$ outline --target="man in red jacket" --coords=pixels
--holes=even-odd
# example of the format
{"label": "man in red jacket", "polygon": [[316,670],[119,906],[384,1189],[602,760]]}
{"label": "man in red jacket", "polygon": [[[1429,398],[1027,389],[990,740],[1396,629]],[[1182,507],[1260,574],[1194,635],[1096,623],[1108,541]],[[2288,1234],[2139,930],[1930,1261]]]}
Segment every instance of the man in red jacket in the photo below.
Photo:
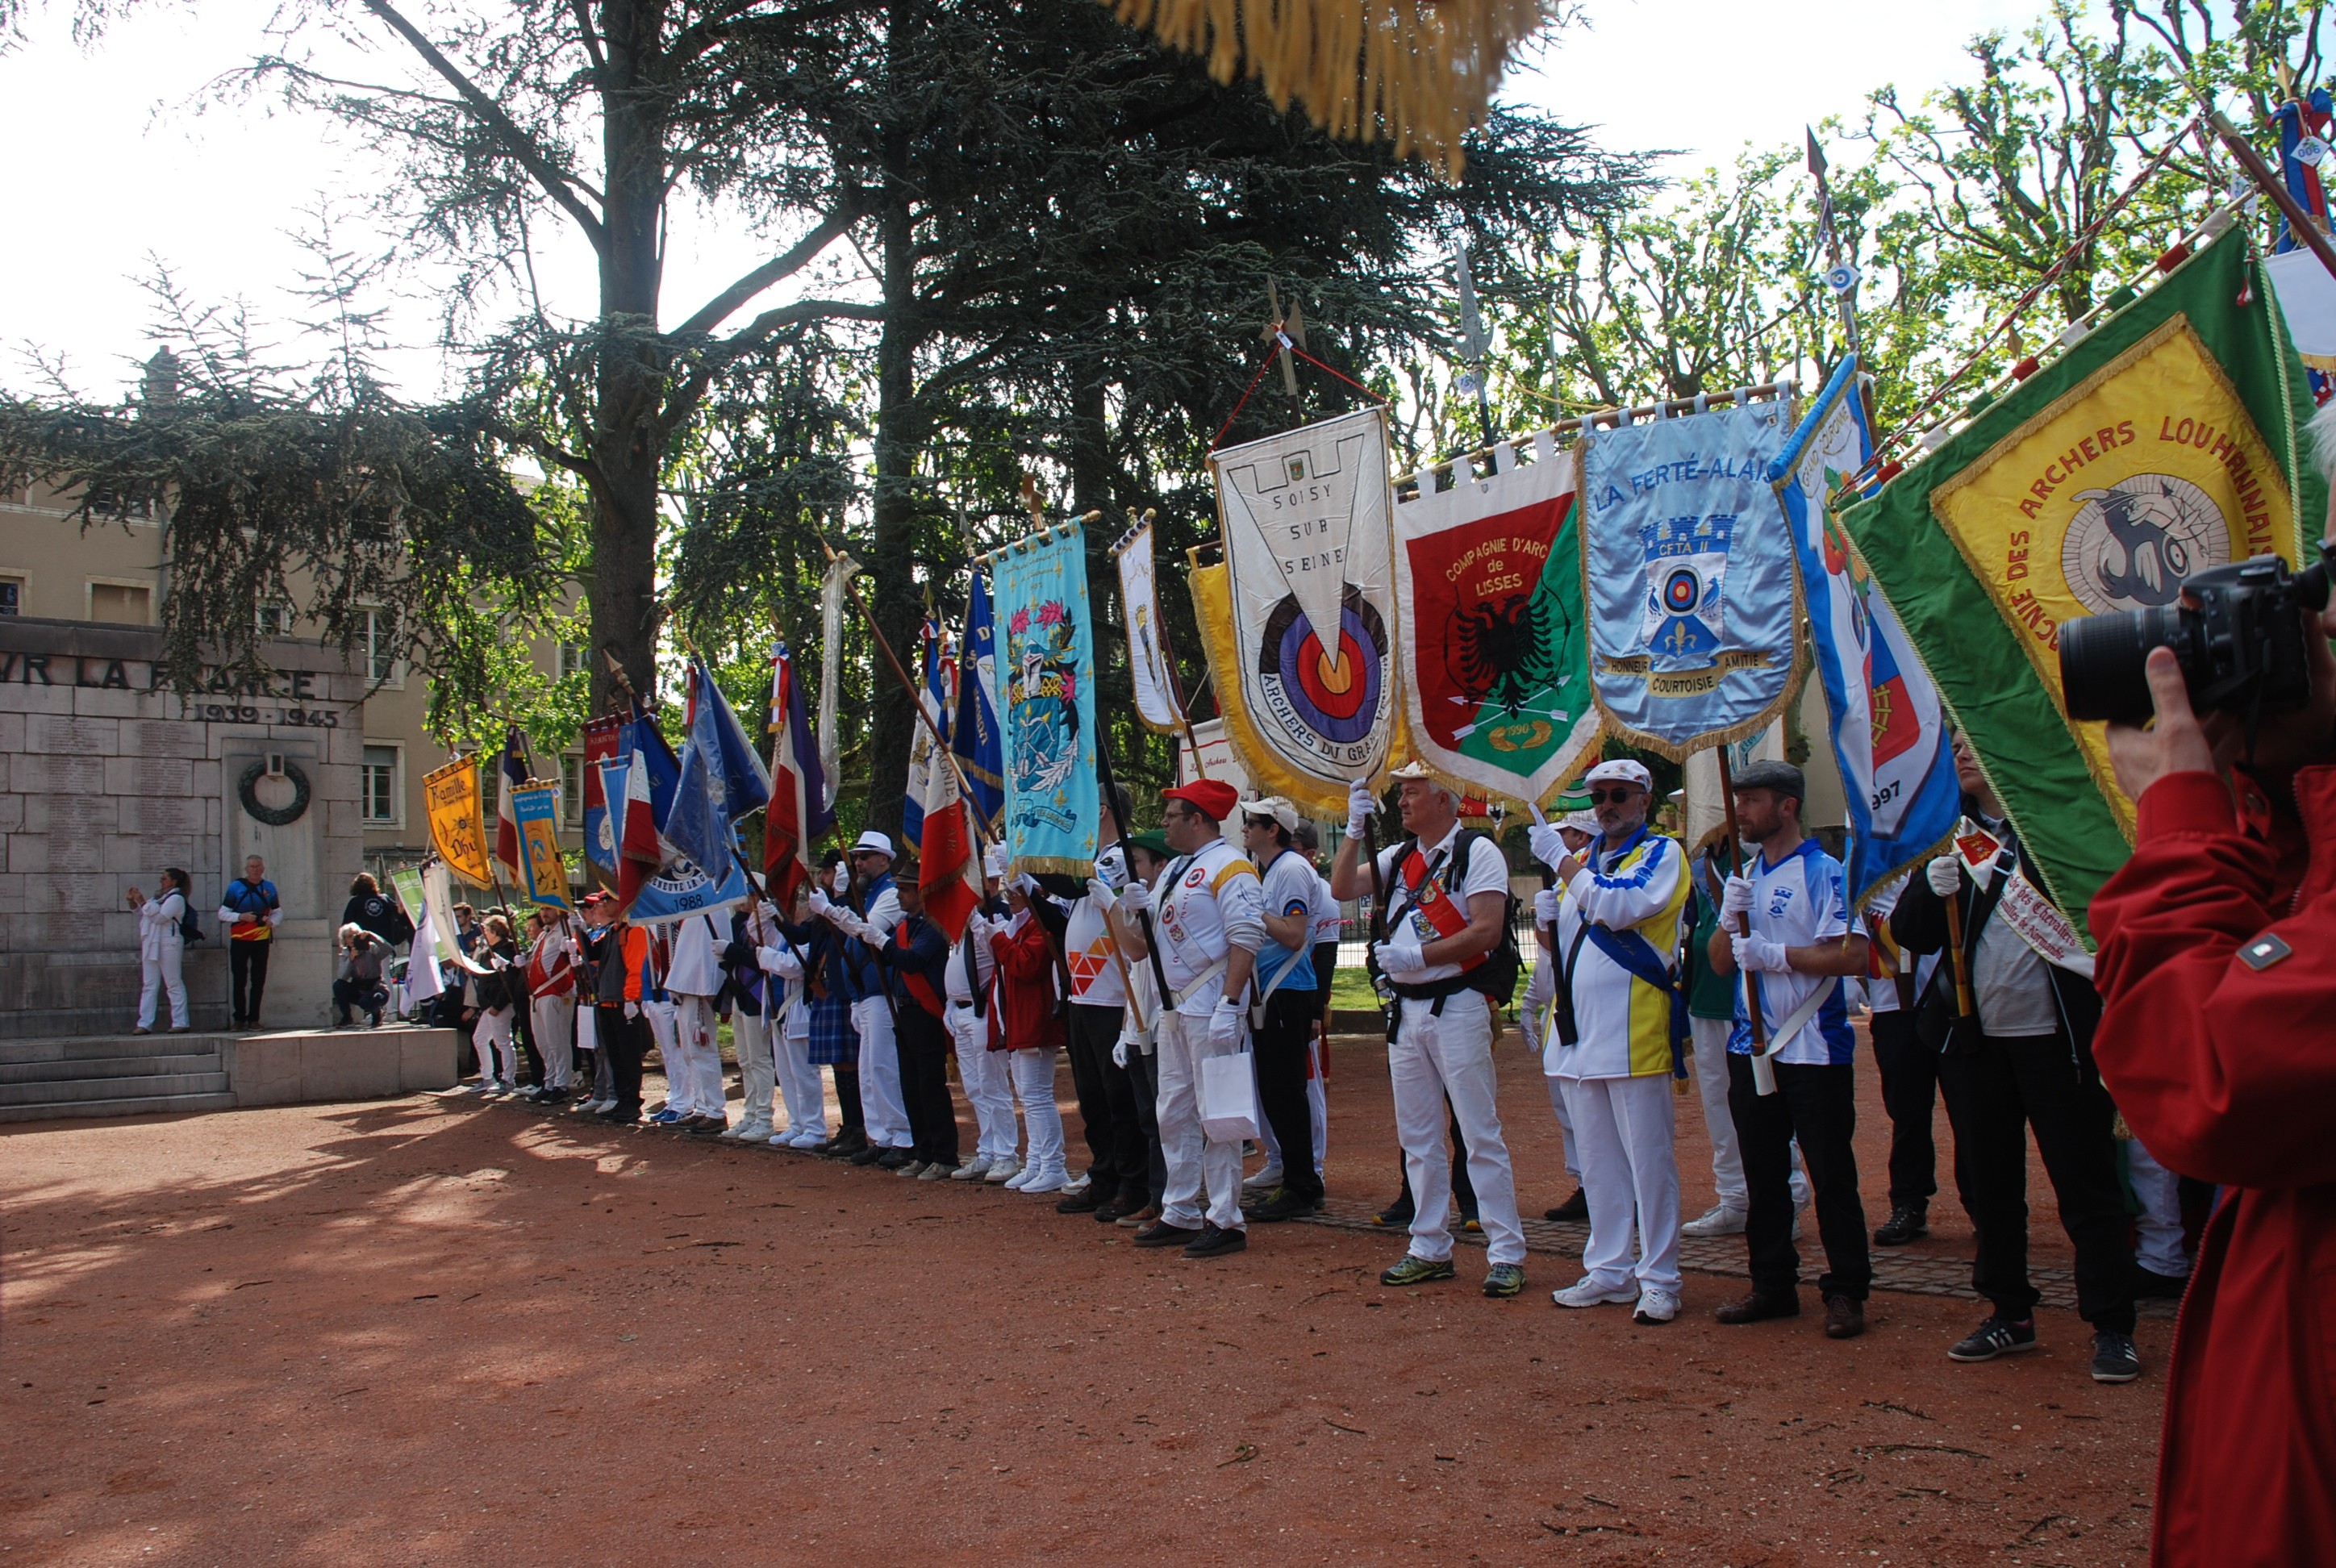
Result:
{"label": "man in red jacket", "polygon": [[[2172,651],[2154,649],[2147,668],[2157,715],[2155,729],[2112,725],[2108,743],[2119,784],[2138,803],[2137,850],[2090,903],[2104,1012],[2095,1047],[2100,1073],[2136,1137],[2170,1169],[2222,1185],[2175,1333],[2153,1524],[2153,1561],[2160,1566],[2327,1563],[2336,1553],[2336,657],[2313,635],[2314,697],[2303,711],[2265,717],[2250,775],[2224,776],[2245,740],[2229,715],[2197,719]],[[2336,634],[2336,612],[2317,628]]]}

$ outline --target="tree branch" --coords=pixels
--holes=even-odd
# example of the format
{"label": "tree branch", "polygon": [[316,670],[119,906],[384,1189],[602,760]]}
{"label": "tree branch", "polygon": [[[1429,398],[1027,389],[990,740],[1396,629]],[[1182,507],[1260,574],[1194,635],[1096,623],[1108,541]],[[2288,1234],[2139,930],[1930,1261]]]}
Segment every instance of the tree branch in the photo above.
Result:
{"label": "tree branch", "polygon": [[555,166],[532,140],[486,93],[472,83],[444,54],[385,0],[362,0],[365,7],[398,34],[456,91],[472,112],[503,141],[506,151],[531,174],[552,200],[569,212],[598,252],[605,252],[607,238],[604,223],[576,195],[573,181]]}
{"label": "tree branch", "polygon": [[862,205],[857,191],[848,191],[826,218],[793,248],[742,276],[676,328],[676,336],[686,336],[709,333],[754,297],[805,266],[860,217]]}

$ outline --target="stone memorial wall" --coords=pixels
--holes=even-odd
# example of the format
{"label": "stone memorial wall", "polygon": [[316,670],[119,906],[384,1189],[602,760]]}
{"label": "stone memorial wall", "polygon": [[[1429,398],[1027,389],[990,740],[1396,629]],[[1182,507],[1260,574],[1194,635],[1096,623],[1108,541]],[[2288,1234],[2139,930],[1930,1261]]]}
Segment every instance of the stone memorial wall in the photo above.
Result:
{"label": "stone memorial wall", "polygon": [[343,668],[339,651],[290,641],[263,645],[270,676],[241,683],[215,673],[196,696],[157,687],[159,629],[6,617],[0,619],[0,1038],[124,1032],[133,1020],[140,983],[137,919],[124,901],[131,886],[152,894],[165,865],[189,870],[204,940],[186,950],[192,1027],[217,1030],[228,1025],[226,936],[215,916],[223,890],[250,853],[262,855],[285,906],[267,981],[262,1027],[311,1027],[328,1022],[334,930],[363,855],[358,781],[365,680]]}

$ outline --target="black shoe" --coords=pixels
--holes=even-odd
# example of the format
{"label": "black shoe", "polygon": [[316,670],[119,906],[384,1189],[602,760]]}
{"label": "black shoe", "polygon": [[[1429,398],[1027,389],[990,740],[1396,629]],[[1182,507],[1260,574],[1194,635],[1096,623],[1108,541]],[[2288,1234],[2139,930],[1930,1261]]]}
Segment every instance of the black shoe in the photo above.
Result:
{"label": "black shoe", "polygon": [[2136,1265],[2134,1293],[2137,1299],[2180,1300],[2185,1293],[2188,1281],[2187,1277],[2175,1277],[2159,1274],[2146,1268]]}
{"label": "black shoe", "polygon": [[1091,1178],[1088,1184],[1083,1191],[1063,1197],[1056,1205],[1056,1212],[1060,1214],[1072,1215],[1095,1213],[1110,1200]]}
{"label": "black shoe", "polygon": [[1927,1204],[1893,1206],[1886,1222],[1873,1232],[1873,1243],[1881,1246],[1902,1246],[1927,1234]]}
{"label": "black shoe", "polygon": [[1115,1223],[1124,1217],[1140,1213],[1150,1202],[1148,1191],[1134,1191],[1122,1193],[1096,1207],[1092,1216],[1099,1223]]}
{"label": "black shoe", "polygon": [[1173,1225],[1163,1220],[1138,1232],[1131,1244],[1140,1248],[1157,1248],[1187,1244],[1200,1238],[1204,1233],[1202,1230]]}
{"label": "black shoe", "polygon": [[1998,1313],[1985,1320],[1971,1333],[1949,1349],[1950,1359],[1959,1362],[1974,1363],[1990,1360],[2002,1355],[2028,1351],[2037,1348],[2038,1340],[2032,1318],[2019,1321],[2009,1320]]}
{"label": "black shoe", "polygon": [[[913,1151],[899,1148],[882,1150],[871,1163],[879,1168],[889,1171],[898,1171],[914,1162]],[[853,1164],[862,1163],[859,1158],[855,1157]]]}
{"label": "black shoe", "polygon": [[1183,1256],[1192,1259],[1204,1259],[1247,1250],[1246,1230],[1220,1228],[1212,1222],[1205,1222],[1199,1236],[1183,1249]]}
{"label": "black shoe", "polygon": [[1755,1290],[1717,1310],[1715,1317],[1723,1324],[1742,1325],[1774,1319],[1798,1316],[1801,1310],[1796,1290],[1765,1293]]}
{"label": "black shoe", "polygon": [[1412,1223],[1416,1216],[1416,1207],[1409,1200],[1399,1200],[1374,1214],[1373,1222],[1377,1225],[1393,1228],[1404,1228]]}
{"label": "black shoe", "polygon": [[863,1131],[853,1129],[840,1133],[833,1138],[818,1147],[816,1153],[840,1159],[851,1159],[871,1148]]}
{"label": "black shoe", "polygon": [[1564,1203],[1543,1212],[1545,1220],[1552,1222],[1586,1222],[1589,1219],[1586,1193],[1578,1186],[1574,1193]]}
{"label": "black shoe", "polygon": [[863,1144],[858,1151],[848,1156],[847,1163],[856,1166],[867,1166],[876,1164],[893,1152],[888,1148],[867,1144]]}
{"label": "black shoe", "polygon": [[1866,1327],[1863,1302],[1840,1294],[1825,1296],[1826,1314],[1824,1331],[1828,1338],[1838,1339],[1852,1339],[1862,1335]]}
{"label": "black shoe", "polygon": [[598,1113],[596,1119],[617,1125],[628,1125],[637,1123],[639,1115],[638,1109],[628,1110],[620,1106],[606,1112]]}
{"label": "black shoe", "polygon": [[1323,1199],[1294,1193],[1286,1187],[1280,1187],[1266,1201],[1247,1211],[1247,1218],[1256,1222],[1280,1222],[1302,1217],[1319,1211],[1323,1206]]}
{"label": "black shoe", "polygon": [[2090,1366],[2090,1375],[2095,1381],[2104,1383],[2125,1383],[2136,1380],[2141,1374],[2141,1365],[2135,1342],[2130,1335],[2113,1331],[2099,1331],[2094,1335],[2094,1352]]}

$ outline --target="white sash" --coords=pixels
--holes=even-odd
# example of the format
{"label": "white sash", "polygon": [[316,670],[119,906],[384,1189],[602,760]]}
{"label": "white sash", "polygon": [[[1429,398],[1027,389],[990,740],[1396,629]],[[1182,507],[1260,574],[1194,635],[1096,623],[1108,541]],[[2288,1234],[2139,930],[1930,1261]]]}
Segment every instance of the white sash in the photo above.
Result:
{"label": "white sash", "polygon": [[[2039,889],[2031,883],[2015,862],[1994,912],[2042,959],[2090,980],[2094,978],[2094,959],[2085,949],[2073,925]],[[1981,891],[1986,890],[1996,871],[2003,843],[1982,826],[1966,816],[1961,821],[1954,842],[1957,856]]]}

